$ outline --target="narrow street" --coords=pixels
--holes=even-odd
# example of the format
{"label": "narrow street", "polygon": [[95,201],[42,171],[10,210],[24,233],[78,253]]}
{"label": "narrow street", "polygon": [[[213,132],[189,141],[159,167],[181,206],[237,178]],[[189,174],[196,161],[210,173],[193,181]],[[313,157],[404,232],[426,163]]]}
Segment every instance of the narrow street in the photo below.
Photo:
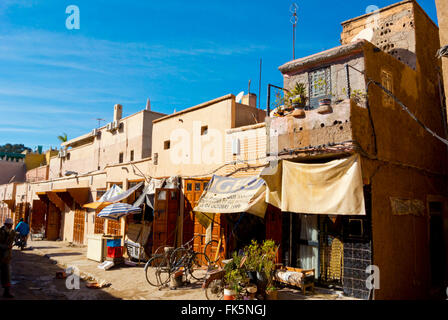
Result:
{"label": "narrow street", "polygon": [[[206,299],[200,283],[193,282],[189,285],[172,290],[168,288],[158,289],[149,285],[146,281],[143,268],[144,264],[134,267],[123,265],[106,271],[98,268],[99,263],[86,259],[86,247],[81,247],[58,241],[29,241],[26,249],[22,251],[14,248],[11,267],[12,285],[12,291],[16,300],[114,300],[118,299],[133,300],[201,300]],[[279,299],[292,300],[318,300],[322,299],[333,300],[350,299],[334,292],[328,292],[317,287],[314,295],[303,295],[297,290],[289,288],[284,288],[279,291]],[[79,290],[71,290],[66,287],[66,279],[57,279],[56,274],[71,266],[78,266],[81,277]],[[107,284],[101,288],[89,288],[85,285],[91,281]]]}

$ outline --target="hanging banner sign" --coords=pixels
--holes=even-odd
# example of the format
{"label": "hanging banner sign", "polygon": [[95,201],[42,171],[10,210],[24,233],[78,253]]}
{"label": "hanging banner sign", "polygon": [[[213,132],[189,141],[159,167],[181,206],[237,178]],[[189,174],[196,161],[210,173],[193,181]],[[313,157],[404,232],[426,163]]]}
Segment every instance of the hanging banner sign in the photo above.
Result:
{"label": "hanging banner sign", "polygon": [[[264,180],[258,177],[238,178],[224,177],[214,175],[210,181],[206,189],[199,200],[196,207],[192,210],[196,212],[211,213],[231,213],[248,212],[263,217],[266,209],[264,198],[259,196],[265,192],[265,184]],[[258,205],[260,201],[264,204],[260,206]]]}

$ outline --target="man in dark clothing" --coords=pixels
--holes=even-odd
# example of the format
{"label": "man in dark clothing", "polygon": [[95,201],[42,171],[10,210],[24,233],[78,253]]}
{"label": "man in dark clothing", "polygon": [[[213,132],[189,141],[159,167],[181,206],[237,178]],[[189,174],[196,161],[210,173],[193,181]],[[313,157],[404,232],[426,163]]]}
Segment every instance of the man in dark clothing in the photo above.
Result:
{"label": "man in dark clothing", "polygon": [[2,287],[4,288],[4,292],[3,297],[8,298],[14,298],[10,292],[10,265],[12,248],[16,233],[12,228],[13,224],[12,218],[6,218],[4,225],[0,229],[0,275]]}

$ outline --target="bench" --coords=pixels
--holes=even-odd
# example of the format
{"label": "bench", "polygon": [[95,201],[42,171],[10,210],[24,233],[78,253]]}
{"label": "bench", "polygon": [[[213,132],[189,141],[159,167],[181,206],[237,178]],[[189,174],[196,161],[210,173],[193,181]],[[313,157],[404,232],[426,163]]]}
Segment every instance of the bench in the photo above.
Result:
{"label": "bench", "polygon": [[312,293],[314,293],[314,289],[315,271],[314,269],[304,269],[289,267],[280,266],[276,266],[276,269],[274,273],[274,279],[279,282],[292,286],[297,287],[302,290],[302,292],[305,296],[306,292],[306,289],[311,288]]}

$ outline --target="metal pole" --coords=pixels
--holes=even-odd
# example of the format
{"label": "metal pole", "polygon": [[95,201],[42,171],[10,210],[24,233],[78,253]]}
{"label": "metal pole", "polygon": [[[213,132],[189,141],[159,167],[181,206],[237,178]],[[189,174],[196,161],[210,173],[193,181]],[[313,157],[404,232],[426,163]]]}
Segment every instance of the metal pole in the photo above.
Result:
{"label": "metal pole", "polygon": [[347,90],[347,98],[350,99],[351,95],[351,89],[350,80],[349,69],[349,65],[347,64],[345,64],[346,74]]}
{"label": "metal pole", "polygon": [[293,60],[295,60],[295,24],[293,24]]}
{"label": "metal pole", "polygon": [[258,107],[261,108],[261,81],[262,77],[261,79],[262,73],[262,60],[260,57],[260,66],[259,83],[259,90],[258,103]]}
{"label": "metal pole", "polygon": [[290,12],[292,13],[292,17],[290,19],[291,24],[292,22],[293,28],[293,60],[295,60],[295,28],[298,20],[297,15],[297,11],[298,7],[296,3],[292,3],[291,7],[290,8]]}
{"label": "metal pole", "polygon": [[268,118],[270,115],[270,89],[271,85],[269,83],[268,85],[267,101],[267,108],[266,110]]}

